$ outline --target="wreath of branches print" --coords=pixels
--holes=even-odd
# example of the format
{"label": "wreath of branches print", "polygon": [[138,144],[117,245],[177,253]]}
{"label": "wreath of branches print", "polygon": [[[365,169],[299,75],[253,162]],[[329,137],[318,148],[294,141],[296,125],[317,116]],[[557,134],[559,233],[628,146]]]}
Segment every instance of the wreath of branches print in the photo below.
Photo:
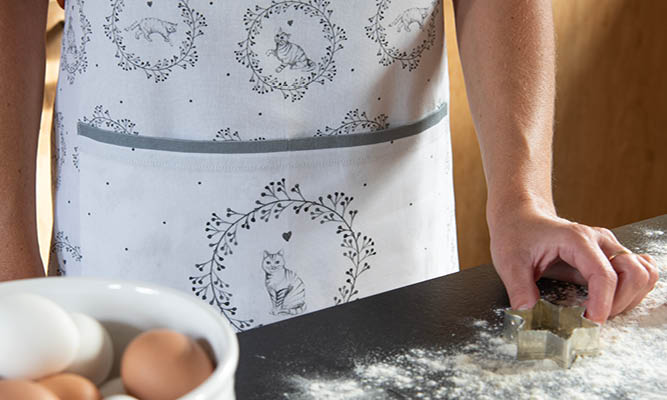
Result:
{"label": "wreath of branches print", "polygon": [[72,162],[77,172],[80,172],[80,154],[78,149],[78,145],[73,148],[72,158]]}
{"label": "wreath of branches print", "polygon": [[327,127],[323,130],[318,130],[315,136],[332,136],[350,134],[360,131],[358,130],[373,132],[388,128],[387,115],[383,114],[379,114],[376,118],[370,119],[365,112],[360,112],[358,108],[347,113],[339,126],[335,128]]}
{"label": "wreath of branches print", "polygon": [[116,24],[120,19],[120,15],[125,5],[123,0],[114,0],[112,4],[112,14],[104,18],[108,23],[104,25],[105,34],[113,43],[116,47],[115,57],[120,59],[118,65],[125,71],[140,69],[146,74],[147,79],[153,78],[156,83],[166,80],[174,67],[178,66],[186,70],[188,66],[194,66],[199,57],[195,44],[195,39],[203,34],[202,27],[208,26],[204,16],[189,6],[189,0],[179,0],[177,6],[181,11],[181,16],[183,21],[189,29],[185,32],[186,38],[179,44],[178,53],[170,57],[160,59],[154,63],[144,60],[133,52],[128,51],[120,29]]}
{"label": "wreath of branches print", "polygon": [[[84,73],[88,66],[86,47],[86,43],[90,41],[90,36],[92,32],[91,24],[83,12],[83,0],[77,0],[76,5],[78,8],[78,15],[81,31],[80,41],[78,47],[75,41],[73,28],[71,25],[73,16],[68,19],[66,28],[61,43],[61,52],[63,56],[60,61],[60,69],[68,74],[66,76],[69,83],[73,84],[77,73]],[[70,55],[74,52],[74,61],[70,62],[68,55]],[[74,3],[71,9],[74,10]]]}
{"label": "wreath of branches print", "polygon": [[377,4],[378,8],[376,14],[369,18],[370,25],[365,27],[367,36],[372,40],[379,44],[377,55],[380,57],[379,63],[387,67],[398,61],[404,69],[406,68],[410,71],[415,70],[419,65],[423,53],[431,48],[436,43],[436,34],[437,18],[440,5],[440,0],[434,0],[432,3],[433,9],[430,14],[426,30],[428,35],[420,44],[408,51],[396,47],[391,44],[387,36],[387,29],[382,23],[385,18],[385,14],[390,6],[392,0],[378,0]]}
{"label": "wreath of branches print", "polygon": [[81,250],[79,246],[75,246],[71,244],[69,239],[63,231],[58,231],[55,235],[51,249],[51,254],[59,254],[62,258],[62,264],[57,261],[58,267],[57,273],[60,275],[66,275],[66,270],[65,266],[67,262],[64,256],[64,253],[68,253],[72,258],[75,262],[80,262],[82,258]]}
{"label": "wreath of branches print", "polygon": [[140,133],[133,130],[136,124],[127,118],[116,120],[111,118],[109,110],[105,110],[102,105],[97,105],[94,109],[91,119],[84,116],[82,121],[98,128],[109,128],[116,132],[131,135],[137,135]]}
{"label": "wreath of branches print", "polygon": [[376,254],[374,240],[353,228],[353,223],[358,211],[349,208],[353,198],[341,192],[320,196],[315,200],[308,199],[304,196],[299,183],[288,189],[285,179],[268,183],[264,188],[259,199],[255,201],[255,207],[246,212],[239,212],[228,208],[224,218],[214,213],[204,228],[212,251],[211,258],[194,266],[201,274],[189,277],[193,292],[199,297],[219,309],[236,330],[241,331],[252,327],[254,319],[241,319],[236,316],[238,309],[232,303],[232,296],[230,286],[222,277],[223,270],[230,268],[225,260],[231,255],[238,244],[238,230],[250,230],[253,225],[261,221],[268,222],[271,218],[278,219],[285,211],[290,210],[296,214],[308,214],[312,221],[322,224],[331,223],[336,224],[336,234],[341,236],[342,255],[349,261],[349,268],[345,270],[345,283],[338,288],[338,295],[333,298],[335,305],[351,301],[359,292],[357,286],[360,275],[371,268],[368,259]]}
{"label": "wreath of branches print", "polygon": [[[284,99],[290,99],[294,102],[303,98],[308,87],[313,83],[319,83],[323,85],[328,81],[332,81],[337,72],[334,57],[335,53],[343,48],[342,42],[347,39],[345,31],[340,27],[331,22],[330,18],[333,11],[328,8],[330,1],[324,0],[287,0],[281,1],[273,0],[270,6],[265,8],[256,5],[254,9],[248,9],[243,18],[247,33],[246,39],[238,43],[240,49],[235,51],[237,61],[251,70],[252,74],[249,82],[253,83],[252,90],[260,94],[270,93],[276,90],[282,93]],[[273,15],[278,15],[291,9],[300,11],[309,16],[317,19],[321,25],[324,39],[328,42],[325,48],[325,53],[317,64],[317,69],[297,78],[289,82],[269,73],[265,72],[257,52],[253,48],[262,29],[264,21]]]}
{"label": "wreath of branches print", "polygon": [[[216,135],[212,140],[216,142],[241,142],[245,141],[241,137],[238,131],[232,131],[230,128],[219,129]],[[249,140],[251,141],[264,141],[267,139],[261,136]]]}
{"label": "wreath of branches print", "polygon": [[56,112],[54,115],[54,122],[56,137],[54,143],[55,148],[52,154],[53,166],[55,169],[54,178],[53,182],[56,189],[60,187],[62,180],[62,171],[67,155],[67,142],[65,139],[65,130],[63,122],[63,116],[62,112]]}

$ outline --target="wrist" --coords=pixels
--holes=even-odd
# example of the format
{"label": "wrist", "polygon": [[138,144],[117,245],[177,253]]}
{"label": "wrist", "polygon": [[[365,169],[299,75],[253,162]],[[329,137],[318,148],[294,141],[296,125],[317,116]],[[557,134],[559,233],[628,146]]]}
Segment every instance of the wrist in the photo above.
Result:
{"label": "wrist", "polygon": [[557,218],[555,207],[550,195],[517,191],[510,194],[503,194],[490,192],[487,200],[486,211],[487,222],[489,229],[493,230],[495,226],[510,224],[518,218],[527,218],[540,216],[550,218]]}

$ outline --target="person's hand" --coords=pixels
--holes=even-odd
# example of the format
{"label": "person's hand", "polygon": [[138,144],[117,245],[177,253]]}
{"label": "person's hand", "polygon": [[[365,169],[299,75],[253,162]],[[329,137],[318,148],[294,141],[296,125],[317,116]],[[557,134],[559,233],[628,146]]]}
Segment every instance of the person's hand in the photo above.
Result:
{"label": "person's hand", "polygon": [[635,307],[653,288],[659,277],[655,261],[649,255],[632,253],[620,244],[613,234],[607,229],[587,226],[572,222],[532,207],[522,206],[489,220],[492,259],[495,267],[507,290],[513,309],[525,309],[534,306],[540,296],[535,281],[543,276],[588,285],[589,296],[586,302],[586,317],[602,324],[609,318]]}

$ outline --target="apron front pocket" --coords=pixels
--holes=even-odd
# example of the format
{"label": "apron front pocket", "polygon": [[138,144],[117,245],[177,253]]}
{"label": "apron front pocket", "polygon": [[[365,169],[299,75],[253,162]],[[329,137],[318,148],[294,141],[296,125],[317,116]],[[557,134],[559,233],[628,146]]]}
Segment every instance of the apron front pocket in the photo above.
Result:
{"label": "apron front pocket", "polygon": [[454,272],[458,269],[449,137],[446,117],[437,113],[411,125],[366,134],[259,142],[206,142],[126,135],[79,123],[80,149],[81,246],[86,252],[82,275],[149,281],[191,292],[221,311],[238,331],[244,330]]}

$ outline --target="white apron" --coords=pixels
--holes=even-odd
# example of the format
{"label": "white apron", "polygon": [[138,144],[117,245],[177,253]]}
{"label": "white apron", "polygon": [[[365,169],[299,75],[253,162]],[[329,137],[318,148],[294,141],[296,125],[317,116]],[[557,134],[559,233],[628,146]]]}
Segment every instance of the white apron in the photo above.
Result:
{"label": "white apron", "polygon": [[113,1],[68,0],[55,114],[55,218],[51,274],[144,280],[188,291],[213,305],[240,331],[450,273],[458,269],[448,114],[448,84],[440,2],[427,0],[342,1],[297,0],[217,1]]}

